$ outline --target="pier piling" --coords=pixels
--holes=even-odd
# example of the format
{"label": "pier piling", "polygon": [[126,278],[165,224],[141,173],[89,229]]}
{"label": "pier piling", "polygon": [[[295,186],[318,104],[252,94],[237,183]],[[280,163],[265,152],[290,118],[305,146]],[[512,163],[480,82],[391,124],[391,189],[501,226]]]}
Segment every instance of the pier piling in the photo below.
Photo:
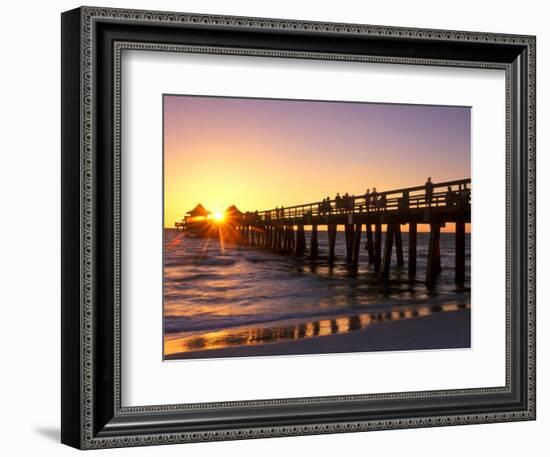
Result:
{"label": "pier piling", "polygon": [[417,224],[413,222],[409,223],[408,244],[408,274],[413,277],[416,273],[417,257]]}
{"label": "pier piling", "polygon": [[441,271],[440,248],[440,236],[441,224],[438,222],[430,224],[430,235],[427,266],[426,273],[426,283],[431,285],[434,283],[437,276]]}
{"label": "pier piling", "polygon": [[387,279],[389,275],[391,265],[391,261],[394,237],[396,232],[396,228],[394,223],[392,223],[387,225],[384,244],[384,256],[382,268],[382,273],[383,277]]}
{"label": "pier piling", "polygon": [[296,240],[294,250],[294,255],[300,257],[304,255],[306,250],[305,230],[303,224],[299,224],[297,227],[296,236]]}
{"label": "pier piling", "polygon": [[369,222],[366,225],[366,248],[368,256],[368,260],[369,264],[374,264],[375,260],[374,251],[373,241],[372,226]]}
{"label": "pier piling", "polygon": [[352,263],[353,238],[353,226],[352,224],[346,223],[344,227],[345,227],[345,233],[346,255],[346,260],[348,264]]}
{"label": "pier piling", "polygon": [[380,272],[381,261],[382,241],[382,225],[379,223],[375,223],[375,230],[374,253],[374,268],[376,272]]}
{"label": "pier piling", "polygon": [[394,224],[394,230],[396,246],[397,264],[398,267],[402,267],[404,264],[403,250],[402,237],[401,228],[399,223]]}
{"label": "pier piling", "polygon": [[335,250],[336,236],[337,228],[336,224],[329,224],[328,227],[328,231],[327,229],[329,246],[328,263],[333,266],[335,259]]}
{"label": "pier piling", "polygon": [[362,224],[357,223],[354,230],[353,235],[353,243],[352,264],[355,269],[358,269],[361,240],[361,236]]}
{"label": "pier piling", "polygon": [[465,280],[465,223],[461,221],[456,223],[455,230],[455,282],[458,284],[463,284]]}
{"label": "pier piling", "polygon": [[310,259],[313,260],[317,259],[318,255],[318,229],[317,224],[313,225],[311,230],[310,251]]}
{"label": "pier piling", "polygon": [[289,252],[290,250],[290,231],[288,226],[284,226],[283,239],[283,252]]}

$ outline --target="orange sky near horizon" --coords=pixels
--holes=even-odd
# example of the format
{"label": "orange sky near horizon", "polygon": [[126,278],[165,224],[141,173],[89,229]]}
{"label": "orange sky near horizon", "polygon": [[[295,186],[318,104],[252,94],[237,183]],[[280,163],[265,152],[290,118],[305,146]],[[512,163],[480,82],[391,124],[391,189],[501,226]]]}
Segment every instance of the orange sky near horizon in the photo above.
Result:
{"label": "orange sky near horizon", "polygon": [[360,196],[368,188],[376,187],[378,191],[422,185],[430,175],[434,183],[470,177],[470,109],[465,107],[447,107],[336,102],[319,102],[166,95],[164,102],[164,227],[171,227],[199,202],[210,211],[222,211],[233,203],[242,211],[262,210],[319,201],[327,197],[333,198],[337,192]]}

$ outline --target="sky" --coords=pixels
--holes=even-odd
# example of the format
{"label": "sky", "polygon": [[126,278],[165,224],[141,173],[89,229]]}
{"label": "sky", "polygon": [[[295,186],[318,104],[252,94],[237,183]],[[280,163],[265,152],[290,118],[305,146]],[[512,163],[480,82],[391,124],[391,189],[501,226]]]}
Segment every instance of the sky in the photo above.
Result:
{"label": "sky", "polygon": [[210,211],[222,211],[233,203],[242,211],[263,210],[319,201],[338,192],[359,195],[374,187],[381,191],[424,184],[429,175],[434,183],[470,177],[470,108],[438,106],[240,98],[164,95],[164,145],[165,227],[171,227],[199,202]]}

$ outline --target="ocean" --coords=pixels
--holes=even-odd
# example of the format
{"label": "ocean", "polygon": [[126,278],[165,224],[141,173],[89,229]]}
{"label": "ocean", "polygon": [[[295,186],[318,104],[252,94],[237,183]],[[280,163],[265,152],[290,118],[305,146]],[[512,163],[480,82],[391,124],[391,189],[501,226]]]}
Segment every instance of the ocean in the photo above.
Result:
{"label": "ocean", "polygon": [[[354,270],[347,265],[343,232],[338,232],[336,244],[336,263],[330,268],[326,261],[328,237],[326,232],[319,231],[319,261],[312,262],[253,247],[227,244],[223,247],[217,239],[192,238],[172,229],[164,230],[164,356],[192,351],[263,343],[357,330],[377,320],[423,316],[427,313],[470,307],[470,234],[466,234],[466,283],[458,287],[454,281],[454,233],[441,233],[440,243],[442,271],[433,287],[424,284],[429,234],[419,232],[417,242],[417,276],[411,280],[407,272],[408,233],[402,232],[405,267],[395,268],[395,246],[389,280],[384,282],[368,263],[363,236],[358,270]],[[310,233],[305,231],[308,247]]]}

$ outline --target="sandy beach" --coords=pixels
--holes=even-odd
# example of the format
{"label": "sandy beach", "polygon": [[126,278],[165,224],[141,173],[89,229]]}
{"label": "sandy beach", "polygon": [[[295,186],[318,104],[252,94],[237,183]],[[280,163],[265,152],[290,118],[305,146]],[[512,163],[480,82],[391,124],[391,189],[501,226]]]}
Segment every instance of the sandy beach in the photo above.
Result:
{"label": "sandy beach", "polygon": [[[418,318],[373,323],[365,328],[354,332],[256,345],[230,347],[218,349],[192,351],[172,354],[166,356],[164,360],[232,357],[338,353],[355,352],[361,347],[361,352],[410,350],[470,348],[471,313],[470,309],[461,309],[456,311],[441,312]],[[445,342],[444,348],[441,341]]]}

